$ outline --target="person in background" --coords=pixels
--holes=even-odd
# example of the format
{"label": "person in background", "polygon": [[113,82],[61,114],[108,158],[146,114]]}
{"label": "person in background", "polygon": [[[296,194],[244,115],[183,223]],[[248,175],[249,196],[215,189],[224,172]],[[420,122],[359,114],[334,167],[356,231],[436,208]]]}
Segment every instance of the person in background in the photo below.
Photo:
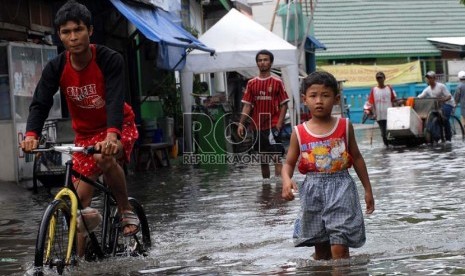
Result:
{"label": "person in background", "polygon": [[455,107],[455,103],[454,99],[449,91],[446,86],[442,83],[436,81],[436,74],[433,70],[426,73],[425,77],[427,81],[428,85],[417,97],[420,98],[437,98],[442,104],[442,113],[445,119],[444,122],[445,140],[446,143],[450,143],[452,135],[451,130],[450,122],[449,120],[452,112]]}
{"label": "person in background", "polygon": [[[121,165],[125,162],[129,162],[130,155],[134,144],[138,137],[137,129],[134,121],[135,117],[132,109],[124,100],[126,78],[123,57],[118,53],[104,46],[90,44],[90,38],[93,32],[91,13],[85,6],[74,1],[70,0],[63,5],[57,12],[54,23],[59,37],[66,50],[46,64],[34,93],[28,116],[25,139],[20,144],[23,151],[30,152],[38,147],[38,139],[42,131],[43,126],[53,103],[53,97],[59,88],[62,94],[66,99],[72,120],[72,126],[75,133],[75,145],[84,147],[93,146],[102,153],[91,156],[80,153],[73,154],[73,169],[95,181],[102,173],[106,183],[111,189],[116,199],[123,229],[125,236],[136,234],[139,230],[139,220],[133,211],[128,199],[125,175]],[[78,179],[73,178],[74,185],[84,209],[90,206],[94,190],[92,186]],[[80,235],[78,239],[78,255],[83,256],[85,244],[84,236]]]}
{"label": "person in background", "polygon": [[294,225],[294,243],[296,247],[307,246],[315,246],[315,252],[313,256],[315,260],[323,260],[349,258],[349,247],[357,248],[362,246],[366,241],[364,220],[356,185],[348,170],[353,165],[365,191],[366,214],[371,214],[375,209],[375,205],[370,181],[364,159],[360,152],[355,138],[353,126],[347,118],[339,118],[331,115],[333,106],[341,100],[336,79],[330,73],[317,71],[307,76],[303,81],[301,90],[304,95],[304,102],[310,110],[312,117],[309,121],[294,127],[291,138],[286,160],[282,172],[282,197],[287,200],[294,200],[293,190],[297,190],[297,185],[292,179],[296,163],[299,159],[298,168],[299,172],[306,175],[305,181],[298,187],[301,209]]}
{"label": "person in background", "polygon": [[273,54],[267,50],[261,50],[256,55],[256,62],[260,75],[248,81],[242,100],[243,106],[242,112],[238,126],[237,132],[240,137],[244,137],[245,133],[245,128],[244,124],[247,118],[251,115],[251,127],[254,132],[254,148],[262,155],[261,168],[262,176],[265,180],[270,178],[270,170],[267,156],[280,157],[275,159],[275,176],[280,176],[282,167],[281,158],[284,152],[284,149],[279,139],[280,133],[284,124],[284,120],[287,109],[287,103],[289,99],[281,79],[271,75],[271,69],[274,58]]}
{"label": "person in background", "polygon": [[384,145],[388,147],[387,132],[386,134],[387,122],[387,110],[389,107],[393,107],[396,100],[396,94],[393,88],[389,85],[384,84],[386,78],[384,73],[380,71],[376,73],[376,80],[379,85],[372,87],[369,95],[368,100],[364,107],[364,112],[373,115],[378,124],[380,130]]}
{"label": "person in background", "polygon": [[458,104],[460,105],[461,119],[462,124],[465,124],[465,71],[460,71],[458,74],[458,78],[460,82],[457,86],[455,92],[454,97],[454,101]]}

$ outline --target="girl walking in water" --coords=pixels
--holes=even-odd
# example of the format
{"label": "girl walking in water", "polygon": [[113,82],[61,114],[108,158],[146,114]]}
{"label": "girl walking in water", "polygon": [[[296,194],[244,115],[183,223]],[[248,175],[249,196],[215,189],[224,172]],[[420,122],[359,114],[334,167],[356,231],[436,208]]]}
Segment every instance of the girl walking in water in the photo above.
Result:
{"label": "girl walking in water", "polygon": [[349,258],[349,247],[356,248],[360,247],[366,242],[364,220],[355,182],[348,171],[352,164],[365,190],[366,213],[371,214],[375,208],[372,190],[366,166],[355,139],[353,126],[348,119],[333,117],[332,112],[333,105],[338,103],[340,99],[337,82],[333,75],[326,72],[314,72],[304,79],[302,85],[303,101],[313,115],[311,119],[295,127],[292,133],[286,160],[282,170],[283,187],[282,192],[282,197],[287,200],[294,200],[293,189],[297,191],[297,185],[292,179],[295,166],[299,158],[298,168],[301,173],[307,175],[304,181],[298,189],[301,205],[301,209],[298,217],[295,222],[293,239],[295,246],[315,246],[315,252],[313,256],[315,260],[323,260]]}

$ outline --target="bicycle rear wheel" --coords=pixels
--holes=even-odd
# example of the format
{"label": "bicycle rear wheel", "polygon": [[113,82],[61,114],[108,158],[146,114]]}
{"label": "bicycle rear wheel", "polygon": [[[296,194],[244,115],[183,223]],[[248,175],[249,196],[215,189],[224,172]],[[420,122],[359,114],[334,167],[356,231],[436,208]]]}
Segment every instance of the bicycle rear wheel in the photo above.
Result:
{"label": "bicycle rear wheel", "polygon": [[32,179],[33,185],[32,189],[34,193],[38,192],[39,183],[40,185],[48,189],[49,193],[51,188],[56,187],[61,187],[64,182],[65,178],[65,167],[61,163],[61,154],[54,152],[43,152],[35,154],[34,161]]}
{"label": "bicycle rear wheel", "polygon": [[133,198],[129,198],[129,201],[133,209],[133,211],[139,219],[140,223],[140,227],[138,233],[132,236],[126,237],[123,236],[123,228],[121,227],[120,218],[119,214],[114,216],[114,220],[112,224],[113,231],[111,231],[109,242],[110,242],[110,248],[113,256],[146,256],[151,246],[150,230],[144,209],[141,205],[137,200]]}
{"label": "bicycle rear wheel", "polygon": [[462,124],[459,118],[453,115],[452,115],[449,120],[450,122],[452,137],[454,139],[459,139],[464,140],[465,136],[465,132]]}
{"label": "bicycle rear wheel", "polygon": [[435,113],[434,111],[429,113],[425,121],[424,134],[426,143],[431,144],[436,143],[440,140],[444,140],[444,130],[443,125],[441,121],[440,115],[436,112]]}
{"label": "bicycle rear wheel", "polygon": [[56,270],[57,273],[61,275],[63,273],[66,266],[75,266],[77,262],[76,248],[77,240],[75,235],[72,244],[72,249],[70,259],[67,261],[67,251],[69,240],[69,227],[71,219],[71,215],[69,206],[65,201],[57,199],[51,202],[47,208],[42,218],[37,237],[36,243],[34,265],[34,275],[43,275],[45,266],[52,270]]}

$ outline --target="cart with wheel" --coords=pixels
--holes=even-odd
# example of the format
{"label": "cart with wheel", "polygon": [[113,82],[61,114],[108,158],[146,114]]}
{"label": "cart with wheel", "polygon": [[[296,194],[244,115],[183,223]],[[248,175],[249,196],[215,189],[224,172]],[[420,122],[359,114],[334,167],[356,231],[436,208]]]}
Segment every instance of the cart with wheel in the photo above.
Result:
{"label": "cart with wheel", "polygon": [[[415,146],[426,143],[430,144],[439,142],[440,140],[444,141],[444,117],[441,111],[441,102],[436,98],[416,98],[410,100],[410,105],[406,106],[388,108],[387,119],[387,133],[388,143],[391,145]],[[451,115],[450,121],[453,139],[464,139],[464,129],[459,119],[455,115]]]}

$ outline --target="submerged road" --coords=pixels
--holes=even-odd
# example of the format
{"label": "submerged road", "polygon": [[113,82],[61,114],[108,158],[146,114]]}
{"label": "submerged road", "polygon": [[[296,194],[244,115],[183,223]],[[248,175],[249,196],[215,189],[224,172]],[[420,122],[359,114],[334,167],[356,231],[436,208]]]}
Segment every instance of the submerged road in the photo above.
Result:
{"label": "submerged road", "polygon": [[[321,272],[332,275],[442,275],[465,274],[465,180],[464,160],[465,144],[459,140],[454,140],[451,147],[435,146],[422,146],[414,148],[384,148],[377,129],[357,127],[356,134],[360,149],[365,158],[372,183],[376,202],[376,212],[366,217],[367,241],[364,247],[351,250],[352,259],[346,262],[334,263],[310,261],[313,248],[294,248],[292,242],[293,223],[299,208],[298,200],[287,202],[281,199],[281,184],[279,180],[264,185],[261,179],[259,166],[243,165],[192,167],[173,162],[171,168],[129,175],[129,193],[144,203],[150,223],[153,247],[147,258],[113,259],[92,263],[83,262],[78,269],[80,275],[255,275],[306,275]],[[31,273],[35,238],[40,217],[49,199],[48,195],[43,191],[36,195],[14,184],[1,183],[0,206],[0,274],[26,275]],[[360,195],[364,195],[361,185],[356,177]],[[296,174],[296,181],[303,181],[303,176]]]}

